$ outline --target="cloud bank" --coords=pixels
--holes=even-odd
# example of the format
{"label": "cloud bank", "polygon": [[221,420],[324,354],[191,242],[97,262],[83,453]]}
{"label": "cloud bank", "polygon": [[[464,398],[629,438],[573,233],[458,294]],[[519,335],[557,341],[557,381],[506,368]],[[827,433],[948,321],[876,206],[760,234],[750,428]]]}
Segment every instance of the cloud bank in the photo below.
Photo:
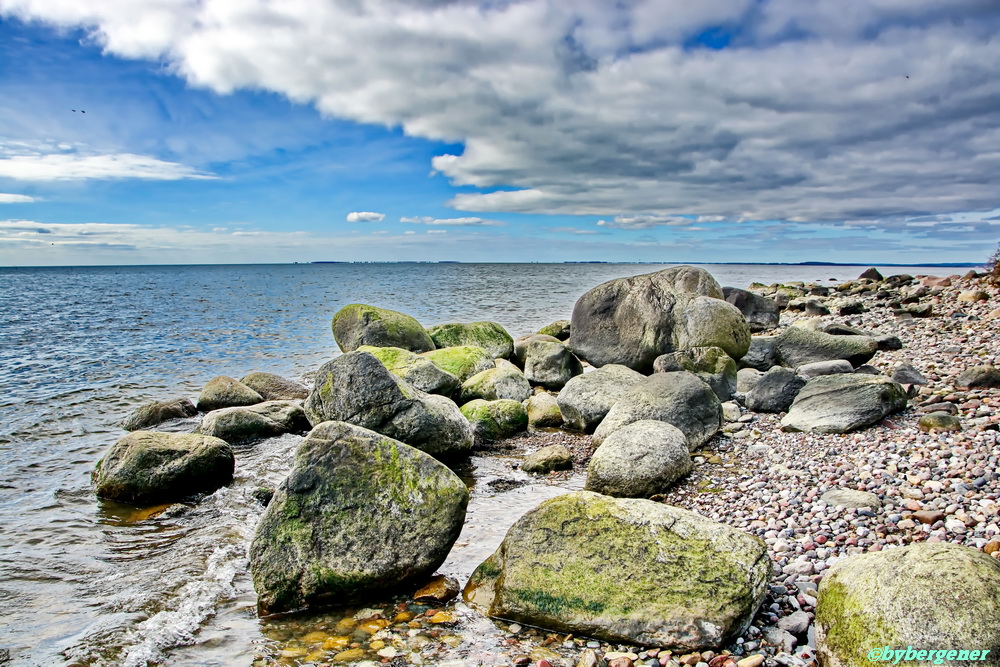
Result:
{"label": "cloud bank", "polygon": [[[289,2],[210,0],[89,0],[0,0],[3,15],[89,29],[110,55],[162,61],[191,84],[224,93],[243,88],[274,91],[336,117],[403,128],[408,135],[465,144],[461,154],[436,156],[432,167],[458,185],[482,190],[458,193],[450,204],[465,211],[605,215],[613,226],[640,229],[670,222],[616,222],[613,216],[703,216],[724,219],[827,221],[890,219],[997,208],[1000,182],[1000,5],[994,0],[814,0],[644,0],[560,2],[553,0],[368,0],[294,0]],[[115,164],[55,164],[45,161],[34,168],[68,174],[115,172]]]}
{"label": "cloud bank", "polygon": [[5,203],[31,203],[37,201],[34,197],[18,194],[0,193],[0,204]]}
{"label": "cloud bank", "polygon": [[170,181],[188,179],[211,179],[216,177],[179,163],[160,160],[149,156],[127,153],[97,153],[66,144],[55,145],[2,142],[0,146],[0,177],[21,181],[44,182],[126,179]]}

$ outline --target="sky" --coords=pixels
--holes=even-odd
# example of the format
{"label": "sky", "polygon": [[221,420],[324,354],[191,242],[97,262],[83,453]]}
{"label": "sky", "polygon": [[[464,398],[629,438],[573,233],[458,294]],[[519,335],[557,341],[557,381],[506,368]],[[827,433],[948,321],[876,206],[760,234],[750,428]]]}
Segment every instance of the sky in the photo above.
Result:
{"label": "sky", "polygon": [[347,261],[463,261],[840,262],[879,263],[984,262],[1000,240],[1000,2],[982,0],[437,0],[0,0],[0,266]]}

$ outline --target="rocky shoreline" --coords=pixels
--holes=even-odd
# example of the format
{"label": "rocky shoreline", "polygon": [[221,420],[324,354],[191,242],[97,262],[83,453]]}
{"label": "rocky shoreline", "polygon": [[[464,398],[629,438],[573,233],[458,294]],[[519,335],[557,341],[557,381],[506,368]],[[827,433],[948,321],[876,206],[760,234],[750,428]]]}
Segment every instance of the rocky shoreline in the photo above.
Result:
{"label": "rocky shoreline", "polygon": [[[485,612],[500,618],[518,615],[522,623],[496,622],[510,646],[506,656],[469,657],[454,664],[500,664],[733,667],[864,664],[845,657],[844,611],[834,608],[832,585],[819,586],[835,566],[850,591],[848,560],[909,545],[943,545],[934,558],[960,560],[973,551],[990,559],[1000,582],[999,380],[989,375],[1000,361],[993,330],[1000,319],[1000,291],[981,276],[884,279],[866,272],[861,279],[833,287],[799,284],[722,291],[708,275],[682,274],[656,303],[668,303],[667,316],[653,312],[648,322],[675,321],[681,328],[650,333],[616,362],[614,336],[575,310],[572,327],[558,322],[547,333],[504,344],[500,326],[411,328],[409,354],[381,353],[401,344],[397,324],[383,326],[373,340],[364,329],[390,312],[357,305],[335,317],[334,332],[343,347],[362,348],[324,366],[303,407],[313,427],[347,420],[357,426],[325,430],[335,441],[349,438],[357,466],[369,451],[413,451],[423,470],[448,470],[403,442],[445,459],[476,448],[526,452],[526,465],[555,485],[591,465],[587,488],[652,499],[636,506],[658,517],[672,507],[691,510],[712,522],[684,533],[711,542],[746,535],[745,549],[761,548],[770,568],[759,592],[732,593],[747,606],[724,610],[733,630],[692,630],[709,612],[696,612],[670,632],[657,628],[671,612],[614,612],[608,621],[563,622],[579,605],[615,608],[618,590],[590,603],[545,597],[546,602],[496,608],[491,592],[485,607],[474,591],[492,585],[504,565],[481,565],[464,597],[479,613],[459,601],[388,615],[385,611],[357,621],[379,626],[348,641],[330,632],[311,649],[285,649],[275,664],[323,664],[361,660],[403,665],[425,662],[406,642],[430,625],[435,633]],[[238,439],[274,428],[276,411],[292,431],[307,428],[291,406],[302,404],[301,386],[283,386],[283,393],[242,397],[207,414],[202,424],[217,424],[222,410],[248,412],[253,418],[221,420]],[[298,552],[300,542],[276,514],[304,506],[291,493],[311,493],[316,481],[285,483],[265,516],[276,532],[257,540]],[[604,315],[608,298],[620,308],[651,279],[641,276],[593,289],[577,306]],[[334,604],[348,574],[326,574],[310,581],[311,599]],[[566,416],[579,414],[594,435],[534,428],[550,421],[554,404]],[[645,618],[634,637],[666,632],[670,642],[627,642],[614,613]],[[388,568],[418,582],[441,563],[442,554],[417,567],[395,562]],[[552,547],[556,564],[524,573],[565,570],[588,541],[565,554],[562,538]],[[592,385],[617,362],[640,369],[600,380],[615,385],[610,394]],[[635,519],[612,519],[617,510],[603,509],[606,540]],[[599,479],[594,453],[599,443],[610,467],[613,480]],[[457,534],[454,520],[434,547],[446,553]],[[907,638],[883,627],[884,640],[871,633],[872,648]],[[393,478],[412,497],[418,477],[404,472]],[[724,548],[696,568],[723,567]],[[282,555],[264,565],[272,574],[290,565]],[[701,592],[710,600],[734,590],[728,585]],[[603,393],[598,417],[588,417],[596,391]],[[382,377],[361,393],[354,378]],[[603,365],[602,372],[584,368],[574,354]],[[693,581],[687,585],[691,609],[700,608]],[[672,441],[681,443],[681,454],[660,454]],[[605,496],[576,494],[580,507]],[[512,528],[504,553],[520,548]],[[437,390],[462,398],[460,411]],[[198,432],[227,441],[225,429]],[[294,474],[313,481],[315,465]],[[688,513],[665,523],[678,531]],[[456,496],[451,513],[464,512],[464,501]],[[692,650],[676,638],[690,630]],[[560,628],[560,633],[531,629],[530,624]],[[984,650],[1000,640],[986,632]],[[313,556],[298,554],[306,571]],[[723,576],[736,584],[746,573]],[[671,553],[670,536],[659,553]],[[314,531],[326,520],[310,519]],[[954,554],[948,544],[969,549]],[[731,572],[751,572],[747,563]]]}

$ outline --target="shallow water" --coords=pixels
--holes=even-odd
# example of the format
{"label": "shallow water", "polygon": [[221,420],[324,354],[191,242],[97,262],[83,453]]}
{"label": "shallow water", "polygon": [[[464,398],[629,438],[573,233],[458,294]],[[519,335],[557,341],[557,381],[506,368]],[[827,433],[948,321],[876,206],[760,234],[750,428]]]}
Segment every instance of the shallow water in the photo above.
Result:
{"label": "shallow water", "polygon": [[[254,612],[255,598],[246,568],[246,550],[262,508],[251,496],[256,486],[277,486],[288,469],[299,437],[285,436],[238,449],[235,483],[197,502],[142,510],[97,500],[90,491],[89,473],[103,452],[123,433],[116,423],[142,402],[181,396],[193,397],[211,377],[265,371],[303,379],[337,352],[328,324],[333,313],[347,303],[362,302],[409,312],[426,325],[449,321],[495,320],[517,337],[570,314],[574,301],[588,289],[610,278],[658,270],[660,265],[582,264],[471,265],[467,264],[334,264],[302,265],[0,269],[0,598],[5,618],[0,627],[0,649],[9,649],[14,665],[146,665],[249,665],[257,655],[278,655],[294,638],[284,624],[308,629],[333,622],[325,617],[260,621]],[[522,476],[502,456],[476,457],[465,470],[473,487],[467,525],[442,571],[463,581],[494,550],[512,521],[542,500],[583,484],[580,475],[561,485],[533,483],[499,494],[485,485],[493,478]],[[864,267],[705,265],[723,284],[855,278]],[[451,631],[462,643],[431,652],[430,662],[451,656],[482,661],[499,650],[499,635],[489,622],[460,611],[461,625]],[[956,269],[884,268],[883,273],[950,273]],[[189,431],[197,420],[182,420],[169,428]]]}

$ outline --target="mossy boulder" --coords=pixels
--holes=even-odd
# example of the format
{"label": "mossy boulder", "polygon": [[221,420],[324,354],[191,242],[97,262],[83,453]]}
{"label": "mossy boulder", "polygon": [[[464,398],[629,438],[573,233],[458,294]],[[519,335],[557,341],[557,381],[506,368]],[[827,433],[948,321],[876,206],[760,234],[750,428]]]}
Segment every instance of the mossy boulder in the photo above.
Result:
{"label": "mossy boulder", "polygon": [[298,382],[275,374],[264,372],[252,372],[241,378],[240,382],[257,392],[265,401],[280,400],[303,400],[309,395],[309,388]]}
{"label": "mossy boulder", "polygon": [[97,464],[92,476],[96,494],[101,497],[126,503],[145,505],[178,501],[199,493],[209,493],[232,482],[235,460],[231,447],[223,440],[206,435],[135,431],[120,439]]}
{"label": "mossy boulder", "polygon": [[728,401],[736,390],[736,377],[737,371],[736,362],[720,347],[700,347],[675,352],[660,356],[654,362],[654,372],[664,372],[687,371],[693,373],[710,385],[720,401]]}
{"label": "mossy boulder", "polygon": [[791,326],[774,339],[774,348],[778,363],[786,367],[795,368],[809,363],[841,359],[849,361],[855,368],[868,362],[878,350],[878,343],[873,337],[861,335],[836,335],[809,329],[804,326]]}
{"label": "mossy boulder", "polygon": [[173,399],[175,400],[150,402],[141,406],[128,415],[122,422],[122,427],[128,431],[145,430],[164,422],[173,419],[192,417],[199,412],[191,401],[185,398]]}
{"label": "mossy boulder", "polygon": [[466,453],[472,448],[472,431],[469,423],[450,399],[420,391],[389,371],[377,358],[367,352],[355,351],[342,355],[323,365],[317,373],[314,389],[305,403],[305,412],[313,426],[326,421],[343,421],[375,431],[439,457],[450,457]]}
{"label": "mossy boulder", "polygon": [[350,304],[340,309],[332,318],[332,328],[334,337],[341,350],[345,352],[353,351],[364,345],[379,347],[397,347],[419,353],[435,349],[435,344],[420,323],[412,317],[396,311],[363,304]]}
{"label": "mossy boulder", "polygon": [[676,481],[691,471],[692,463],[685,434],[677,428],[665,422],[649,420],[640,420],[618,429],[604,440],[591,457],[585,488],[591,491],[617,497],[645,498],[668,491]]}
{"label": "mossy boulder", "polygon": [[250,548],[250,567],[261,610],[266,613],[285,612],[307,607],[352,603],[423,581],[443,563],[462,527],[468,501],[467,487],[455,473],[426,454],[391,438],[342,422],[324,422],[316,427],[299,446],[291,472],[275,493],[259,523]]}
{"label": "mossy boulder", "polygon": [[571,322],[568,320],[558,320],[545,326],[538,330],[538,334],[551,336],[565,342],[571,336]]}
{"label": "mossy boulder", "polygon": [[556,397],[547,392],[542,392],[532,396],[524,403],[528,416],[529,427],[536,428],[557,428],[562,426],[564,421]]}
{"label": "mossy boulder", "polygon": [[569,449],[560,444],[553,444],[539,449],[526,456],[521,468],[524,472],[543,474],[554,471],[565,470],[572,468],[573,462],[573,456]]}
{"label": "mossy boulder", "polygon": [[450,397],[454,396],[461,383],[456,376],[440,368],[429,359],[404,349],[396,347],[384,347],[360,346],[357,351],[368,352],[374,356],[391,372],[405,381],[416,389],[429,393]]}
{"label": "mossy boulder", "polygon": [[689,511],[642,499],[618,499],[584,491],[549,499],[520,518],[508,532],[498,550],[475,570],[464,591],[465,601],[485,614],[563,633],[682,651],[717,649],[746,629],[765,594],[771,566],[763,541]]}
{"label": "mossy boulder", "polygon": [[572,336],[568,344],[579,357],[598,367],[608,364],[621,364],[644,373],[651,372],[654,360],[663,354],[696,347],[720,347],[735,360],[741,358],[750,346],[750,330],[745,318],[736,307],[725,301],[722,289],[712,276],[702,269],[688,266],[677,266],[659,272],[612,280],[589,290],[576,302],[571,319]]}
{"label": "mossy boulder", "polygon": [[450,323],[437,325],[426,329],[437,348],[464,346],[476,346],[484,349],[494,358],[508,359],[513,353],[513,339],[503,326],[495,322],[484,321],[467,323]]}
{"label": "mossy boulder", "polygon": [[[918,543],[899,548],[853,556],[839,561],[827,572],[819,586],[816,614],[816,646],[821,663],[827,667],[857,667],[871,664],[868,651],[888,646],[896,649],[935,650],[988,650],[985,661],[975,664],[1000,665],[1000,562],[977,549],[946,543]],[[892,661],[907,665],[929,664],[929,659]]]}
{"label": "mossy boulder", "polygon": [[889,415],[904,409],[907,404],[907,395],[901,385],[884,376],[861,374],[840,374],[816,377],[810,380],[799,390],[786,415],[781,421],[784,430],[820,433],[845,433],[874,424]]}
{"label": "mossy boulder", "polygon": [[495,367],[494,358],[483,348],[476,346],[457,346],[438,349],[423,353],[421,356],[428,359],[441,369],[457,377],[460,383],[464,382],[474,375],[478,373]]}
{"label": "mossy boulder", "polygon": [[481,399],[475,399],[461,406],[461,413],[471,424],[476,438],[484,440],[496,440],[511,436],[526,429],[528,424],[527,412],[522,403],[507,399],[488,401]]}
{"label": "mossy boulder", "polygon": [[944,411],[935,411],[921,416],[918,422],[918,430],[925,432],[945,432],[958,431],[962,430],[961,420],[956,416]]}
{"label": "mossy boulder", "polygon": [[610,364],[603,367],[570,379],[558,394],[557,401],[567,428],[591,433],[623,395],[645,379],[644,375],[625,366],[614,364]]}
{"label": "mossy boulder", "polygon": [[620,428],[637,421],[650,419],[671,424],[681,430],[687,438],[689,450],[694,452],[718,432],[722,424],[722,405],[709,385],[693,374],[685,371],[666,373],[656,373],[632,387],[611,409],[594,432],[593,441],[599,446],[609,436]]}
{"label": "mossy boulder", "polygon": [[574,377],[583,373],[583,368],[579,359],[562,342],[551,342],[537,339],[529,342],[524,353],[524,376],[532,383],[550,389],[560,389]]}
{"label": "mossy boulder", "polygon": [[224,376],[217,376],[208,382],[203,388],[197,400],[197,409],[205,412],[222,408],[253,405],[264,401],[260,394],[232,377]]}
{"label": "mossy boulder", "polygon": [[247,442],[280,435],[286,433],[304,432],[309,430],[310,424],[301,405],[293,401],[267,401],[253,406],[226,408],[212,411],[204,415],[198,429],[198,433],[219,438],[233,444]]}
{"label": "mossy boulder", "polygon": [[531,386],[524,374],[514,364],[498,358],[496,367],[478,373],[462,383],[460,393],[460,404],[479,398],[486,400],[508,399],[518,401],[523,401],[529,398],[532,394]]}

